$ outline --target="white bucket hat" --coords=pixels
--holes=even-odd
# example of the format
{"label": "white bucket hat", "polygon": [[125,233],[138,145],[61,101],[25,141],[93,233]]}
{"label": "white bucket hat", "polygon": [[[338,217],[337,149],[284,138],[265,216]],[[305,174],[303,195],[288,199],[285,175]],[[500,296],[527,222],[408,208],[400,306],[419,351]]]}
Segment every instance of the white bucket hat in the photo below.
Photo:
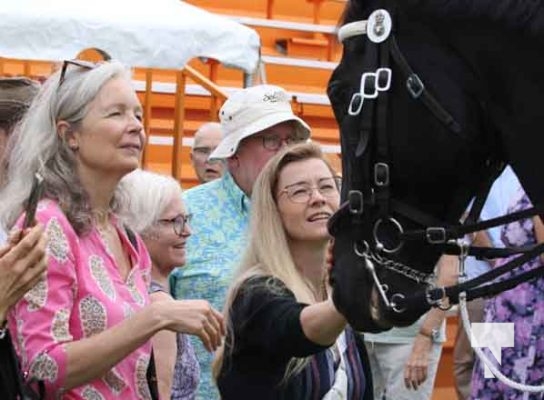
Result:
{"label": "white bucket hat", "polygon": [[222,107],[219,113],[223,137],[217,148],[210,154],[209,159],[224,159],[233,156],[236,152],[241,141],[250,136],[280,123],[288,121],[295,121],[297,134],[302,140],[310,137],[310,127],[301,119],[293,113],[288,95],[283,88],[272,85],[258,85],[238,91],[230,96]]}

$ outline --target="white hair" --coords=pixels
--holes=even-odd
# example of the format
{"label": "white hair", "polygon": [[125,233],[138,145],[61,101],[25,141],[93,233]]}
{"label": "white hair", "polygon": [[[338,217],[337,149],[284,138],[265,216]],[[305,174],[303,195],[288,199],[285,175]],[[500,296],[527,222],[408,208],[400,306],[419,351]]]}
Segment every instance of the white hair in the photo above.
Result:
{"label": "white hair", "polygon": [[200,126],[197,130],[194,135],[194,139],[193,141],[192,148],[195,148],[200,140],[207,132],[215,130],[222,132],[221,124],[217,122],[207,122]]}
{"label": "white hair", "polygon": [[180,184],[173,177],[138,169],[125,176],[120,182],[119,186],[119,190],[123,192],[123,197],[125,201],[119,213],[120,217],[126,226],[143,236],[146,236],[154,225],[158,222],[162,214],[173,198],[177,196],[181,198],[182,190]]}
{"label": "white hair", "polygon": [[[16,128],[8,143],[7,154],[8,167],[6,180],[0,192],[0,223],[10,228],[23,210],[23,206],[30,193],[33,177],[38,170],[44,178],[45,184],[44,196],[57,200],[61,208],[76,231],[80,234],[90,229],[92,218],[88,195],[81,184],[77,173],[75,157],[65,141],[57,132],[57,122],[62,120],[77,128],[88,111],[88,106],[103,86],[113,78],[120,77],[130,78],[130,71],[121,63],[113,61],[100,64],[91,69],[69,64],[62,82],[60,82],[60,70],[50,76],[41,88],[21,122]],[[113,211],[117,210],[119,199],[115,193],[110,206]]]}

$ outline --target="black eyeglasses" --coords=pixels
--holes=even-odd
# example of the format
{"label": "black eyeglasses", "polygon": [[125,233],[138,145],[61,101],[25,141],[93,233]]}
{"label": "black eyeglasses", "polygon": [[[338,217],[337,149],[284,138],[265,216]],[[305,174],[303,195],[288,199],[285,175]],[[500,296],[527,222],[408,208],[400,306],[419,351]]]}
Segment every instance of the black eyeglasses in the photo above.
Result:
{"label": "black eyeglasses", "polygon": [[285,193],[290,201],[297,203],[308,203],[312,197],[315,189],[324,197],[333,198],[339,194],[335,179],[331,178],[322,180],[316,187],[305,183],[298,183],[286,186],[283,190],[280,191],[278,197]]}
{"label": "black eyeglasses", "polygon": [[264,134],[262,138],[263,147],[266,149],[275,151],[281,148],[283,142],[289,145],[300,143],[306,140],[295,135],[291,135],[284,139],[277,135],[273,134]]}
{"label": "black eyeglasses", "polygon": [[159,222],[172,224],[174,232],[177,236],[183,236],[183,232],[186,225],[186,224],[191,223],[190,222],[192,218],[192,214],[179,214],[175,217],[170,219],[160,219]]}
{"label": "black eyeglasses", "polygon": [[88,69],[86,70],[91,70],[95,68],[100,64],[88,61],[75,59],[73,60],[64,60],[61,70],[58,87],[60,88],[60,87],[64,81],[66,72],[69,65],[73,65],[78,67]]}

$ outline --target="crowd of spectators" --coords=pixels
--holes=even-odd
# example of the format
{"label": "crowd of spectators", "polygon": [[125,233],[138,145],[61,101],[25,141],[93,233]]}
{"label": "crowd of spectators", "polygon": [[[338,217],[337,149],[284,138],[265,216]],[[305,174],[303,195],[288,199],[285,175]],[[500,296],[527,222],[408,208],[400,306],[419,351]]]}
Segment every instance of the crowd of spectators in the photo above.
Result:
{"label": "crowd of spectators", "polygon": [[[432,309],[412,326],[374,335],[354,331],[333,304],[328,278],[330,239],[326,223],[340,205],[338,176],[317,145],[311,142],[311,127],[293,112],[287,91],[275,85],[259,85],[235,91],[219,110],[219,122],[204,123],[194,134],[190,158],[199,184],[185,192],[174,178],[139,169],[145,138],[142,120],[143,109],[131,84],[130,70],[115,61],[95,63],[68,60],[41,85],[25,78],[0,79],[0,304],[1,397],[10,400],[28,392],[44,398],[96,399],[342,399],[430,399],[445,337],[444,310]],[[502,357],[502,368],[524,383],[539,383],[544,365],[538,311],[543,288],[540,278],[485,302],[480,300],[468,304],[475,319],[492,322],[517,322],[516,345]],[[516,398],[519,393],[494,380],[483,378],[483,367],[473,356],[467,336],[460,329],[455,346],[456,386],[459,398]],[[510,223],[500,230],[476,233],[473,243],[485,246],[527,246],[544,241],[544,227],[538,217]],[[481,215],[485,219],[531,206],[509,166],[495,184]],[[437,285],[455,284],[457,265],[455,257],[442,257],[436,267]],[[467,272],[474,276],[509,260],[490,263],[469,259]],[[33,219],[29,200],[37,175],[42,188]],[[523,265],[524,270],[536,267],[540,258]]]}

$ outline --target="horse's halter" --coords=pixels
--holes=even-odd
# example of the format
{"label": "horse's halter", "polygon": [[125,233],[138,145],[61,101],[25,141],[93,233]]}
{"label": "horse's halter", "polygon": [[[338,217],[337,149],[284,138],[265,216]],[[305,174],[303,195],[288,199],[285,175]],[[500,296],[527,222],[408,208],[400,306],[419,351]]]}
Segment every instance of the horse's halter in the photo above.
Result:
{"label": "horse's halter", "polygon": [[[373,174],[369,172],[371,165],[361,160],[367,170],[363,175],[370,177],[373,184],[365,186],[360,176],[354,179],[365,189],[349,191],[347,195],[347,209],[354,224],[360,223],[368,202],[376,202],[382,219],[378,219],[372,231],[377,251],[372,251],[366,242],[354,245],[354,253],[365,260],[366,271],[370,274],[379,294],[387,308],[397,313],[401,313],[424,301],[431,306],[442,307],[442,299],[448,297],[450,305],[459,302],[467,335],[471,337],[466,302],[472,299],[496,294],[512,288],[521,283],[544,274],[544,265],[496,283],[486,284],[544,252],[544,244],[523,248],[484,248],[466,245],[461,239],[464,235],[544,213],[544,207],[536,207],[486,221],[478,222],[480,213],[493,182],[502,169],[501,165],[489,165],[485,181],[479,187],[465,222],[461,225],[436,224],[420,211],[397,204],[387,195],[390,182],[387,155],[378,149],[378,159],[373,168]],[[453,131],[460,128],[455,121],[426,90],[422,81],[411,69],[399,50],[392,32],[392,22],[388,11],[381,9],[373,12],[366,21],[351,22],[340,28],[338,35],[340,42],[359,35],[366,35],[371,43],[387,48],[381,52],[374,71],[367,64],[361,77],[359,91],[352,95],[347,112],[348,116],[365,118],[366,109],[374,106],[379,108],[390,88],[392,73],[384,53],[391,54],[406,79],[406,88],[413,98],[421,101],[430,111]],[[375,264],[401,273],[395,265],[393,269],[387,266],[388,261],[380,257],[379,253],[396,253],[402,246],[402,240],[423,240],[440,247],[443,253],[459,255],[460,284],[449,287],[433,288],[429,286],[425,291],[409,295],[395,294],[388,299],[386,292],[388,288],[378,278]],[[466,281],[464,262],[468,255],[491,259],[515,254],[522,255],[505,264],[473,279]],[[477,346],[473,349],[497,378],[507,385],[523,391],[544,392],[544,385],[532,386],[521,384],[508,379],[487,358]],[[397,228],[401,241],[391,249],[383,246],[379,236],[379,225],[386,218]],[[390,209],[428,228],[406,232],[400,223],[389,215]],[[369,139],[361,136],[355,154],[358,158],[364,154]],[[378,148],[386,133],[382,121],[378,120],[376,129]],[[406,266],[408,273],[414,272],[421,273]]]}
{"label": "horse's halter", "polygon": [[[425,89],[424,85],[405,60],[399,49],[392,31],[393,23],[391,16],[386,9],[378,9],[371,13],[368,20],[352,22],[341,27],[337,35],[341,42],[355,36],[366,35],[370,43],[370,50],[365,54],[364,67],[358,90],[351,97],[347,111],[350,118],[365,121],[367,126],[372,125],[375,129],[360,131],[359,141],[354,156],[362,162],[362,172],[353,174],[352,186],[363,190],[350,190],[347,194],[348,211],[352,220],[360,220],[368,205],[377,208],[380,217],[375,220],[372,230],[372,234],[375,246],[371,247],[367,241],[356,242],[353,249],[356,255],[364,259],[364,264],[371,277],[385,306],[397,313],[403,313],[406,307],[400,305],[406,296],[401,293],[394,293],[388,298],[388,286],[381,282],[376,270],[375,264],[401,275],[417,283],[432,288],[433,275],[423,273],[386,257],[398,252],[403,247],[405,231],[401,223],[391,215],[391,210],[416,221],[422,213],[390,198],[390,172],[387,130],[387,100],[393,73],[390,67],[390,57],[396,62],[406,77],[407,90],[414,99],[421,99],[438,118],[447,126],[453,126],[454,131],[459,129],[453,119]],[[394,231],[399,239],[394,245],[381,239],[381,230],[385,227]],[[376,163],[370,164],[368,152],[370,135],[374,135]],[[433,300],[433,305],[441,306],[441,299]],[[435,220],[425,215],[424,222]]]}
{"label": "horse's halter", "polygon": [[[377,9],[370,14],[368,19],[347,23],[339,29],[338,36],[340,42],[364,34],[372,44],[366,53],[358,91],[352,95],[347,111],[348,116],[373,119],[376,147],[375,152],[377,160],[373,163],[362,157],[367,150],[369,138],[361,133],[354,155],[362,161],[363,172],[351,171],[356,175],[351,185],[364,190],[350,190],[347,194],[347,210],[354,224],[360,224],[367,205],[377,206],[379,216],[372,230],[375,245],[373,250],[366,241],[354,244],[355,255],[363,258],[380,296],[386,306],[398,314],[422,302],[442,308],[444,299],[448,296],[450,305],[458,302],[460,293],[465,292],[467,300],[496,294],[509,289],[522,282],[544,273],[544,266],[494,284],[482,285],[512,270],[544,251],[544,243],[528,248],[486,248],[464,245],[461,240],[467,234],[505,224],[535,215],[544,211],[536,207],[486,221],[477,222],[492,184],[504,167],[504,163],[489,163],[485,178],[478,189],[470,211],[463,225],[447,224],[409,205],[389,197],[390,178],[389,155],[387,149],[386,111],[388,94],[392,81],[391,59],[395,62],[404,78],[407,91],[414,100],[419,101],[440,121],[453,132],[458,133],[461,129],[460,125],[426,88],[420,77],[416,74],[402,54],[396,41],[393,28],[393,19],[386,9]],[[438,247],[444,253],[463,257],[470,256],[490,259],[518,254],[522,255],[504,265],[476,278],[451,287],[434,288],[431,282],[432,275],[428,275],[385,257],[399,251],[406,240],[423,240]],[[378,277],[375,264],[400,274],[418,283],[427,284],[425,292],[406,295],[397,292],[388,298],[386,293],[388,288]],[[399,239],[397,244],[388,247],[380,237],[380,224],[389,224],[397,230]],[[427,228],[407,231],[398,220],[391,216],[392,211]]]}

